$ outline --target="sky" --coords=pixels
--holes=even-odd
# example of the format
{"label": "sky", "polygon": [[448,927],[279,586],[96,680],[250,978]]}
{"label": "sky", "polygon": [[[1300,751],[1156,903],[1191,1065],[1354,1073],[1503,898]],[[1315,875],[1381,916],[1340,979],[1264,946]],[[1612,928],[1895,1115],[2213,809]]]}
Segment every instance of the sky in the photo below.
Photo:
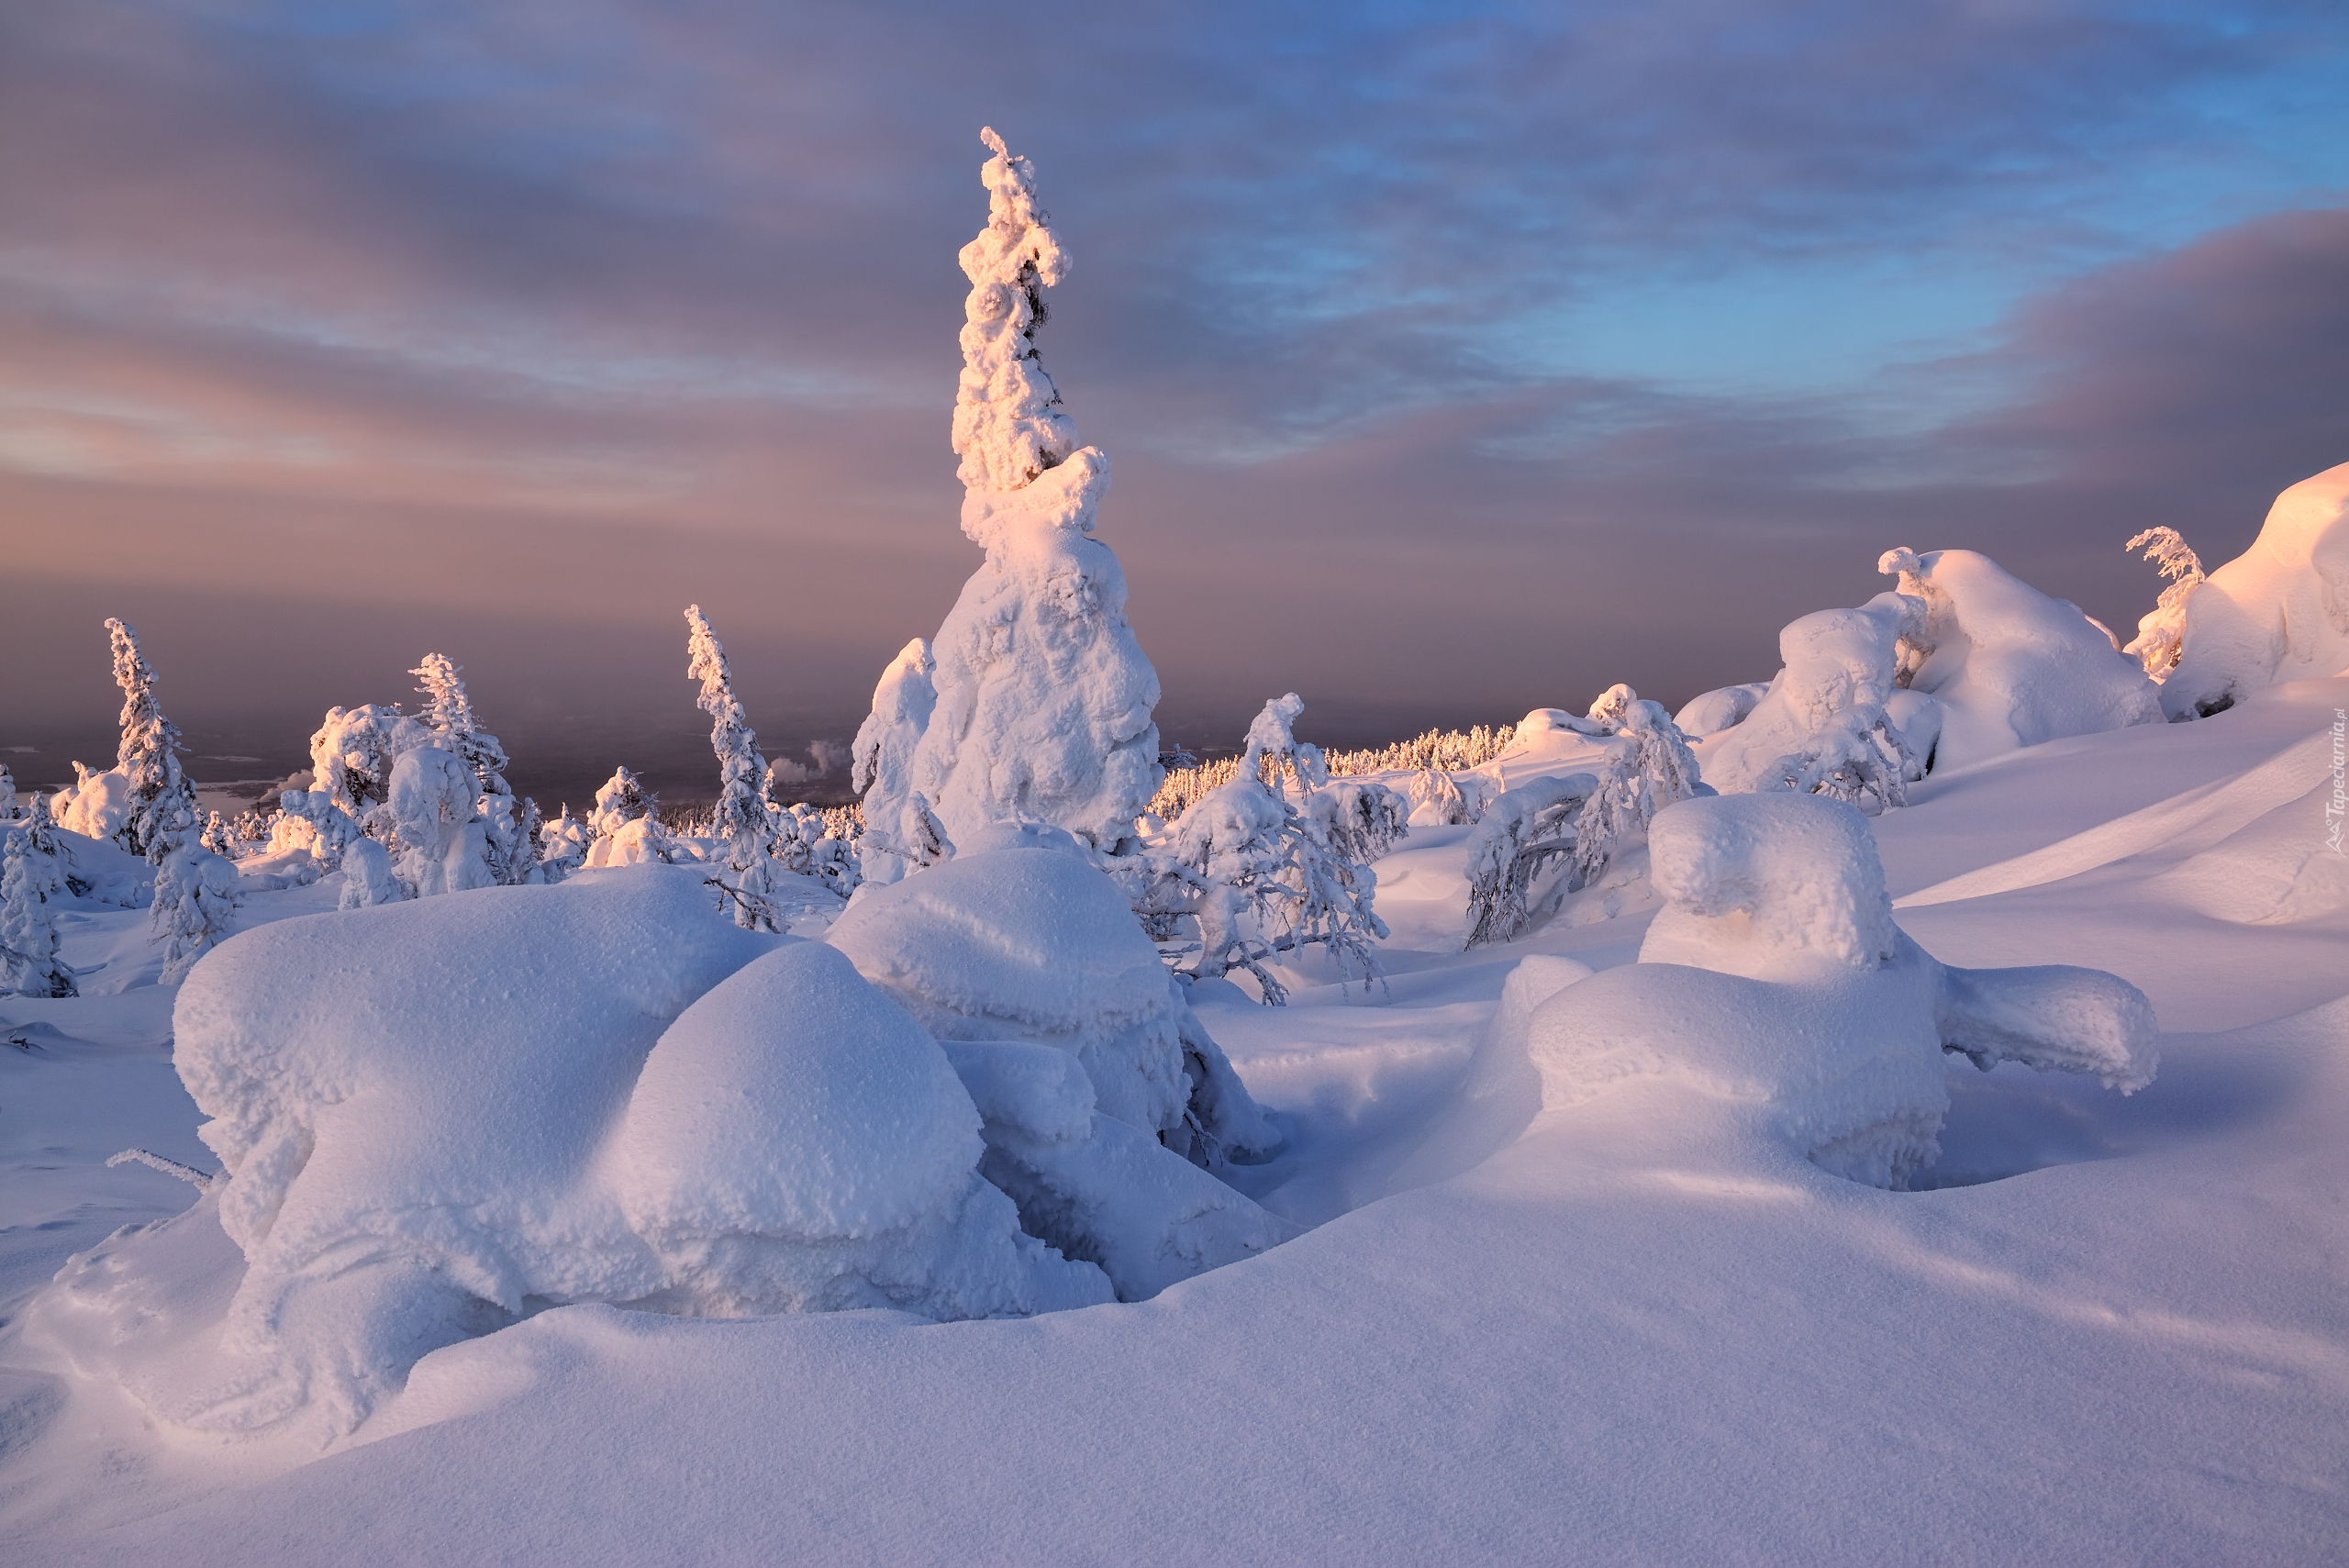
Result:
{"label": "sky", "polygon": [[39,783],[111,758],[105,616],[134,623],[205,778],[295,767],[328,705],[407,699],[423,652],[457,659],[525,787],[575,794],[618,763],[698,777],[682,608],[699,602],[728,645],[750,715],[777,752],[852,733],[890,655],[936,628],[979,555],[960,532],[949,431],[963,284],[954,252],[984,222],[982,124],[1027,155],[1073,263],[1039,343],[1081,432],[1115,464],[1098,535],[1120,553],[1170,740],[1230,743],[1266,696],[1304,694],[1303,735],[1346,743],[1586,703],[1616,680],[1668,702],[1770,673],[1787,620],[1874,595],[1883,550],[1975,548],[2124,632],[2160,586],[2122,541],[2153,523],[2177,526],[2212,565],[2246,547],[2277,490],[2349,456],[2349,16],[2335,0],[2183,5],[2009,0],[1647,0],[1620,4],[892,4],[17,0],[0,31],[0,760]]}

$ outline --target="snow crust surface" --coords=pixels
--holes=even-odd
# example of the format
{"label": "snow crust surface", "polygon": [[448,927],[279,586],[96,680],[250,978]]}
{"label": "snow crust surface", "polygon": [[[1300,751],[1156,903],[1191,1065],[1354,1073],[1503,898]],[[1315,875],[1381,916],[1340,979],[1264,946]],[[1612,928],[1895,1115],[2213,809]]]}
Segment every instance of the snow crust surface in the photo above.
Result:
{"label": "snow crust surface", "polygon": [[[2349,680],[2265,685],[2210,719],[2060,739],[1915,785],[1909,807],[1866,820],[1902,935],[1959,972],[2067,963],[2116,973],[2153,999],[2164,1027],[2156,1081],[2124,1097],[2084,1073],[1976,1068],[1921,1029],[1922,971],[1820,962],[1820,943],[1777,953],[1767,979],[1639,959],[1644,917],[1563,928],[1496,951],[1453,953],[1467,827],[1429,828],[1379,864],[1390,986],[1377,1003],[1302,979],[1285,1010],[1197,991],[1192,1006],[1284,1133],[1277,1154],[1229,1177],[1305,1235],[1129,1302],[1029,1318],[940,1322],[892,1310],[705,1319],[590,1304],[553,1307],[430,1351],[350,1438],[193,1447],[119,1394],[126,1368],[161,1381],[210,1359],[246,1261],[184,1184],[105,1158],[128,1144],[209,1165],[170,1058],[169,989],[152,985],[143,912],[74,899],[61,929],[85,996],[1,1003],[0,1125],[0,1553],[13,1562],[726,1560],[743,1551],[822,1562],[1133,1558],[1180,1543],[1189,1561],[2331,1562],[2349,1537],[2340,1435],[2349,1406],[2349,1317],[2337,1281],[2349,1076],[2342,970],[2349,913],[2310,895],[2289,920],[2210,912],[2230,885],[2219,862],[2173,874],[2255,825],[2287,846],[2297,811],[2321,844],[2332,721]],[[1942,1069],[1941,1156],[1898,1193],[1852,1182],[1805,1158],[1848,1054],[1689,1029],[1654,1069],[1597,1081],[1576,993],[1613,984],[1700,1023],[1729,992],[1831,1041],[1838,998],[1872,997]],[[979,1117],[1066,1146],[1100,1114],[1065,1049],[1007,1038],[943,1046]],[[80,1319],[23,1298],[74,1252],[76,1285],[123,1296]],[[240,922],[333,908],[332,882],[249,893]],[[2034,1029],[2053,1004],[2007,972],[2000,988]],[[1724,845],[1701,887],[1727,890],[1747,874]],[[1884,1104],[1905,1104],[1909,1056],[1881,1067]],[[415,911],[558,890],[509,889],[404,906]],[[738,974],[796,945],[751,938]],[[1551,1106],[1543,1074],[1598,1092]],[[1987,1034],[2010,1026],[1960,995]]]}

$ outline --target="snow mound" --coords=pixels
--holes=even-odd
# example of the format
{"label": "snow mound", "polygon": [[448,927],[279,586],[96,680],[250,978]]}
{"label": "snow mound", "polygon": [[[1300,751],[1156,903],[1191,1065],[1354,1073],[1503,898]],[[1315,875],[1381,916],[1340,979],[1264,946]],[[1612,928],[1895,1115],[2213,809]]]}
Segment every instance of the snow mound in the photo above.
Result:
{"label": "snow mound", "polygon": [[2260,685],[2349,673],[2349,462],[2295,484],[2278,495],[2249,550],[2210,573],[2186,601],[2182,654],[2160,689],[2161,705],[2172,718],[2217,712]]}
{"label": "snow mound", "polygon": [[943,1045],[984,1117],[982,1173],[1018,1202],[1022,1228],[1069,1254],[1101,1263],[1124,1300],[1142,1299],[1177,1280],[1286,1240],[1295,1230],[1200,1168],[1228,1158],[1268,1155],[1280,1140],[1174,982],[1118,889],[1065,835],[1029,828],[984,834],[977,850],[902,883],[863,890],[825,936],[866,978],[890,994]]}
{"label": "snow mound", "polygon": [[662,1036],[637,1083],[613,1150],[614,1184],[631,1226],[661,1255],[668,1279],[660,1304],[700,1315],[896,1306],[936,1318],[987,1317],[1086,1304],[1107,1298],[1097,1275],[1061,1262],[1019,1231],[1014,1207],[978,1176],[980,1116],[940,1049],[907,1014],[860,976],[843,954],[817,943],[797,943],[751,962],[687,1007]]}
{"label": "snow mound", "polygon": [[134,804],[131,781],[120,767],[101,772],[94,771],[76,762],[77,783],[57,790],[50,802],[58,828],[94,840],[111,840],[128,820]]}
{"label": "snow mound", "polygon": [[1899,595],[1923,601],[1923,627],[1908,634],[1902,685],[1934,697],[1943,710],[1936,770],[1956,768],[2049,740],[2163,720],[2161,695],[2135,660],[2121,652],[2111,634],[2071,604],[2041,594],[1974,550],[1948,550],[1925,553],[1896,549],[1881,558],[1879,571],[1899,574]]}
{"label": "snow mound", "polygon": [[1769,688],[1768,683],[1747,683],[1709,691],[1689,701],[1674,717],[1674,724],[1693,740],[1709,737],[1732,728],[1744,720]]}
{"label": "snow mound", "polygon": [[2125,1094],[2153,1079],[2154,1024],[2151,1005],[2132,985],[2101,972],[2063,967],[1968,971],[1943,967],[1894,924],[1871,834],[1852,807],[1817,795],[1776,794],[1686,800],[1660,813],[1650,833],[1653,882],[1668,901],[1643,942],[1639,962],[1566,986],[1531,1011],[1525,1050],[1541,1078],[1543,1115],[1565,1112],[1642,1083],[1681,1096],[1687,1134],[1725,1117],[1731,1135],[1789,1150],[1838,1176],[1897,1190],[1938,1156],[1937,1134],[1949,1105],[1943,1054],[1963,1053],[1985,1070],[2001,1060],[2092,1074]]}
{"label": "snow mound", "polygon": [[182,1427],[239,1433],[299,1424],[333,1437],[357,1427],[429,1350],[507,1324],[533,1305],[598,1301],[707,1315],[889,1305],[943,1318],[1027,1312],[1108,1299],[1108,1281],[1019,1234],[1014,1207],[977,1177],[977,1115],[933,1043],[833,952],[739,930],[713,910],[696,871],[648,867],[284,921],[232,939],[198,965],[177,1001],[175,1061],[227,1171],[200,1207],[244,1256],[209,1353],[173,1355],[167,1373],[133,1377],[146,1296],[136,1240],[66,1271],[43,1310],[50,1334],[125,1378],[157,1417]]}
{"label": "snow mound", "polygon": [[1277,1141],[1225,1058],[1186,1004],[1120,893],[1069,840],[1010,829],[979,838],[978,850],[896,885],[862,890],[825,937],[941,1040],[1021,1040],[1057,1047],[1082,1064],[1100,1111],[1151,1135],[1179,1135],[1188,1126],[1233,1152],[1266,1151]]}
{"label": "snow mound", "polygon": [[1025,1039],[1057,1045],[1082,1062],[1105,1112],[1152,1133],[1179,1124],[1188,1096],[1169,976],[1113,883],[1076,854],[1043,849],[1016,849],[963,856],[899,884],[861,892],[827,934],[827,940],[940,1040]]}

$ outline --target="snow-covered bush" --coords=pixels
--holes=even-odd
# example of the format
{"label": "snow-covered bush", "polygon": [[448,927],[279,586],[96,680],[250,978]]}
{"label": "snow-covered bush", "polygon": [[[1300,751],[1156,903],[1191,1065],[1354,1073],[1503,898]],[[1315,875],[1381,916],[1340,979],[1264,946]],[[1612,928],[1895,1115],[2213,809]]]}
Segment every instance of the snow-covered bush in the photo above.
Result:
{"label": "snow-covered bush", "polygon": [[1800,617],[1781,630],[1782,671],[1765,689],[1731,687],[1707,694],[1684,708],[1708,782],[1725,794],[1786,788],[1895,806],[1927,768],[1950,769],[2054,739],[2151,721],[2160,714],[2154,687],[2105,630],[2070,604],[2043,595],[1974,551],[1895,550],[1880,558],[1880,571],[1899,574],[1899,587],[1854,609],[1831,609]]}
{"label": "snow-covered bush", "polygon": [[43,795],[35,793],[27,817],[0,832],[0,987],[28,996],[56,997],[77,995],[74,972],[61,960],[54,910],[47,906],[64,891],[66,877],[61,862],[55,826]]}
{"label": "snow-covered bush", "polygon": [[[1686,738],[1662,706],[1620,684],[1601,694],[1586,718],[1574,718],[1556,710],[1538,710],[1525,721],[1533,739],[1563,729],[1605,741],[1594,772],[1539,776],[1486,805],[1469,847],[1465,948],[1516,939],[1548,902],[1598,883],[1605,870],[1644,844],[1647,828],[1658,811],[1678,800],[1709,792]],[[1540,900],[1533,896],[1534,887],[1561,864],[1566,874]],[[1624,874],[1636,875],[1635,859]]]}
{"label": "snow-covered bush", "polygon": [[539,835],[540,882],[557,884],[585,865],[593,836],[585,823],[569,814],[567,808],[560,815],[543,825]]}
{"label": "snow-covered bush", "polygon": [[658,816],[658,796],[643,788],[639,777],[622,765],[598,791],[585,825],[591,839],[584,864],[590,869],[652,862],[671,863],[681,854]]}
{"label": "snow-covered bush", "polygon": [[2293,484],[2278,495],[2250,549],[2211,572],[2185,602],[2179,661],[2160,687],[2161,707],[2174,719],[2216,713],[2260,687],[2278,682],[2330,676],[2349,670],[2349,462]]}
{"label": "snow-covered bush", "polygon": [[719,866],[709,881],[738,924],[748,929],[773,931],[783,929],[783,917],[774,901],[774,879],[786,870],[778,862],[780,848],[775,814],[767,797],[768,767],[731,684],[730,670],[722,646],[696,604],[685,611],[688,626],[688,676],[702,683],[696,705],[712,718],[711,745],[719,767],[720,789],[707,833],[718,844]]}
{"label": "snow-covered bush", "polygon": [[1407,823],[1416,826],[1444,826],[1464,824],[1474,820],[1468,803],[1458,784],[1449,772],[1427,767],[1413,773],[1405,785],[1405,795],[1409,807]]}
{"label": "snow-covered bush", "polygon": [[343,851],[340,862],[341,890],[338,907],[345,911],[396,902],[409,895],[395,872],[392,854],[380,840],[363,836],[352,840]]}
{"label": "snow-covered bush", "polygon": [[1002,820],[1047,821],[1104,853],[1130,850],[1134,825],[1158,786],[1157,679],[1125,617],[1126,585],[1115,553],[1089,537],[1110,476],[1105,454],[1078,445],[1074,428],[1037,357],[1033,332],[1043,317],[1041,291],[1065,275],[1068,258],[1036,205],[1032,169],[989,130],[983,180],[990,193],[990,224],[959,257],[970,284],[952,439],[965,491],[961,526],[987,556],[926,651],[911,643],[885,674],[852,750],[867,816],[866,877],[888,883],[917,863],[916,842],[927,832],[914,801],[920,796],[947,842],[959,842]]}
{"label": "snow-covered bush", "polygon": [[777,853],[784,869],[816,879],[842,898],[850,895],[860,883],[860,857],[855,840],[823,812],[802,802],[776,811]]}
{"label": "snow-covered bush", "polygon": [[985,1118],[983,1173],[1019,1202],[1023,1228],[1068,1253],[1101,1263],[1125,1300],[1143,1297],[1183,1277],[1275,1244],[1293,1230],[1198,1168],[1268,1155],[1278,1141],[1113,886],[1070,836],[1043,824],[994,828],[948,863],[896,885],[867,887],[825,937],[946,1046]]}
{"label": "snow-covered bush", "polygon": [[363,827],[388,800],[394,766],[401,754],[433,742],[433,732],[427,725],[392,706],[373,704],[350,708],[332,706],[309,741],[313,773],[309,793],[325,797],[304,811],[329,840],[337,837],[323,815],[330,810]]}
{"label": "snow-covered bush", "polygon": [[[712,910],[698,871],[654,866],[554,886],[519,886],[262,926],[197,966],[177,1000],[175,1060],[226,1173],[175,1227],[128,1233],[62,1275],[43,1311],[107,1312],[157,1269],[184,1292],[190,1227],[217,1226],[242,1253],[219,1288],[233,1291],[221,1323],[132,1390],[159,1419],[197,1429],[249,1432],[296,1426],[315,1439],[350,1431],[435,1347],[502,1326],[538,1304],[608,1302],[702,1316],[885,1307],[942,1318],[1021,1314],[1109,1300],[1108,1280],[1021,1233],[1015,1206],[978,1175],[980,1116],[936,1043],[830,948],[740,930]],[[148,1315],[125,1311],[106,1353],[134,1355]]]}
{"label": "snow-covered bush", "polygon": [[233,862],[186,836],[165,857],[158,871],[150,923],[154,939],[164,945],[161,983],[172,985],[184,980],[195,962],[227,936],[237,903],[238,873]]}
{"label": "snow-covered bush", "polygon": [[1316,799],[1330,785],[1317,750],[1295,740],[1291,728],[1304,707],[1301,699],[1292,693],[1269,702],[1252,722],[1234,776],[1197,801],[1170,829],[1167,844],[1112,862],[1110,869],[1180,974],[1219,979],[1237,968],[1254,976],[1268,1005],[1285,1003],[1286,989],[1264,965],[1277,955],[1319,945],[1344,973],[1370,983],[1384,973],[1372,943],[1389,934],[1374,909],[1375,875],[1348,851],[1389,842],[1404,831],[1401,797],[1379,785],[1373,796],[1352,785]]}
{"label": "snow-covered bush", "polygon": [[1790,622],[1779,634],[1783,668],[1742,720],[1702,742],[1701,763],[1705,780],[1724,794],[1789,787],[1789,778],[1826,775],[1851,765],[1849,739],[1853,732],[1873,736],[1880,720],[1889,726],[1887,705],[1896,692],[1903,645],[1922,630],[1926,612],[1921,599],[1884,593],[1859,608],[1820,611]]}
{"label": "snow-covered bush", "polygon": [[57,791],[51,802],[52,817],[57,828],[94,840],[115,840],[131,813],[130,781],[118,770],[97,771],[75,760],[76,782]]}
{"label": "snow-covered bush", "polygon": [[1968,550],[1914,551],[1895,549],[1880,558],[1879,572],[1899,575],[1898,597],[1918,600],[1924,607],[1919,623],[1902,628],[1898,685],[1933,697],[1942,716],[1934,767],[1946,771],[2056,739],[2162,720],[2161,696],[2136,660],[2121,652],[2110,632],[2066,601],[2053,599],[2012,577],[1987,557]]}
{"label": "snow-covered bush", "polygon": [[2092,1074],[2126,1094],[2152,1081],[2155,1029],[2151,1006],[2138,990],[2103,972],[2064,967],[1970,971],[1944,968],[1895,925],[1870,829],[1852,808],[1819,796],[1774,795],[1690,799],[1661,812],[1651,831],[1652,876],[1667,901],[1643,940],[1639,962],[1565,984],[1533,1009],[1525,1032],[1546,1116],[1638,1086],[1681,1095],[1672,1108],[1648,1112],[1686,1138],[1742,1137],[1791,1149],[1830,1173],[1896,1189],[1938,1157],[1937,1134],[1949,1104],[1943,1053],[1964,1054],[1985,1069],[2001,1061]]}
{"label": "snow-covered bush", "polygon": [[2181,655],[2186,602],[2206,576],[2197,555],[2174,528],[2159,527],[2135,534],[2124,548],[2132,551],[2143,548],[2145,560],[2154,564],[2165,583],[2154,610],[2140,618],[2138,635],[2122,651],[2139,660],[2148,677],[2158,683],[2164,681]]}

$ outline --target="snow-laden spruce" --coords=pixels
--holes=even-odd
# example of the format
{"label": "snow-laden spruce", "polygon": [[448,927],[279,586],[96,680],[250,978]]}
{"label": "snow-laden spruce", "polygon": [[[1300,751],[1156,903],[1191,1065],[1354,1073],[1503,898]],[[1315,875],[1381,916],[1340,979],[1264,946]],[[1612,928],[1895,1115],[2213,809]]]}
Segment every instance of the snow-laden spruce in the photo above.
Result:
{"label": "snow-laden spruce", "polygon": [[0,988],[25,996],[62,997],[78,995],[73,970],[60,958],[55,909],[50,906],[63,894],[66,881],[54,824],[45,798],[36,792],[26,818],[0,832]]}
{"label": "snow-laden spruce", "polygon": [[778,863],[778,836],[767,795],[769,769],[734,688],[724,649],[697,604],[684,612],[688,625],[688,677],[701,682],[696,706],[712,719],[711,746],[719,769],[720,789],[707,832],[718,847],[721,864],[711,880],[738,925],[749,929],[773,931],[783,929],[783,917],[775,904],[774,879],[784,871]]}
{"label": "snow-laden spruce", "polygon": [[1045,821],[1104,852],[1124,852],[1158,784],[1157,678],[1125,617],[1127,588],[1115,553],[1088,536],[1109,483],[1108,459],[1097,449],[1078,446],[1075,429],[1037,355],[1033,333],[1044,318],[1043,292],[1067,274],[1068,256],[1037,205],[1032,168],[988,129],[982,179],[990,194],[990,222],[959,256],[970,284],[952,441],[965,490],[961,526],[987,556],[928,648],[911,643],[885,671],[853,748],[857,781],[864,792],[867,879],[889,883],[1001,820]]}
{"label": "snow-laden spruce", "polygon": [[[433,1348],[506,1325],[535,1305],[596,1301],[708,1316],[885,1307],[943,1318],[1030,1313],[1110,1300],[1108,1277],[1022,1233],[1014,1203],[979,1175],[981,1115],[931,1038],[831,948],[741,930],[713,910],[697,869],[654,866],[268,924],[200,964],[177,999],[174,1060],[225,1170],[188,1216],[70,1268],[39,1310],[52,1332],[108,1321],[95,1356],[147,1371],[126,1381],[150,1415],[173,1426],[237,1434],[295,1427],[319,1440],[351,1430]],[[186,1316],[140,1308],[159,1288],[184,1293],[193,1275],[225,1308],[193,1342],[160,1347],[141,1340]]]}
{"label": "snow-laden spruce", "polygon": [[503,773],[511,762],[496,737],[480,728],[458,666],[440,653],[429,653],[412,673],[422,683],[417,689],[426,700],[417,718],[432,731],[437,745],[463,761],[474,777],[478,800],[474,812],[484,826],[484,860],[492,881],[501,885],[531,882],[538,864],[533,835],[539,824],[536,803],[517,799]]}
{"label": "snow-laden spruce", "polygon": [[13,822],[18,818],[20,811],[17,784],[6,763],[0,763],[0,822]]}
{"label": "snow-laden spruce", "polygon": [[1524,1018],[1522,1045],[1540,1074],[1544,1116],[1612,1095],[1650,1093],[1666,1097],[1645,1114],[1695,1147],[1716,1123],[1857,1182],[1898,1189],[1933,1161],[1948,1101],[1944,1053],[1964,1054],[1986,1071],[1999,1061],[2088,1074],[2128,1094],[2154,1078],[2155,1024],[2151,1005],[2137,989],[2106,973],[2066,966],[1965,971],[1942,966],[1897,927],[1871,834],[1856,810],[1822,796],[1780,794],[1688,799],[1660,813],[1651,829],[1652,876],[1666,901],[1641,946],[1640,962],[1568,984]]}
{"label": "snow-laden spruce", "polygon": [[2349,673],[2349,462],[2293,484],[2278,495],[2250,549],[2210,573],[2184,601],[2178,631],[2179,658],[2160,688],[2161,707],[2174,720],[2219,712],[2258,688],[2273,684]]}

